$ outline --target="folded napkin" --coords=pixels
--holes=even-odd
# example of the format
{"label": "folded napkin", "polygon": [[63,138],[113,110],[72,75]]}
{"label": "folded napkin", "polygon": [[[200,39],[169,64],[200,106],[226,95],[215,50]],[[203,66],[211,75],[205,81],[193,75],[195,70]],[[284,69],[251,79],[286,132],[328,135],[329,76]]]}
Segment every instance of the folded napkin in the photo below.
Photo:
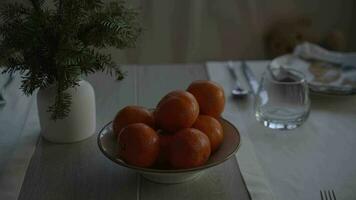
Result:
{"label": "folded napkin", "polygon": [[[356,199],[356,161],[354,157],[356,136],[355,132],[356,128],[356,97],[351,96],[343,97],[312,96],[312,109],[308,120],[299,128],[289,131],[279,131],[266,128],[255,120],[253,109],[253,97],[249,96],[245,99],[233,99],[229,92],[233,88],[234,82],[229,74],[225,62],[208,62],[207,69],[210,79],[221,84],[225,90],[227,101],[225,111],[223,115],[237,127],[242,137],[241,147],[236,155],[245,182],[253,200],[266,200],[270,199],[281,200],[313,200],[320,199],[320,190],[333,189],[338,199],[343,199],[347,200]],[[270,61],[246,62],[258,78],[265,69]],[[240,73],[239,65],[236,61],[236,72]],[[243,76],[240,81],[245,81]]]}
{"label": "folded napkin", "polygon": [[314,92],[318,92],[332,94],[342,94],[346,95],[351,94],[356,94],[356,53],[345,53],[329,51],[317,45],[310,43],[304,43],[297,46],[292,54],[283,55],[274,59],[271,63],[271,68],[277,68],[282,66],[285,68],[291,68],[300,71],[305,75],[310,87]]}
{"label": "folded napkin", "polygon": [[293,54],[297,56],[299,56],[306,59],[312,59],[324,61],[332,63],[336,63],[338,64],[355,66],[356,68],[356,53],[346,53],[331,51],[329,51],[315,44],[306,42],[297,46],[294,50]]}

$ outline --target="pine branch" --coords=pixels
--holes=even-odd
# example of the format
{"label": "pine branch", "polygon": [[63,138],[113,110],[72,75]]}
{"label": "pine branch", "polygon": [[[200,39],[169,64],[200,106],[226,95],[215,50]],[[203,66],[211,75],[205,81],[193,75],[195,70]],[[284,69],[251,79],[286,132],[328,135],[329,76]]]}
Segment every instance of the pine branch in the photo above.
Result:
{"label": "pine branch", "polygon": [[16,71],[22,71],[22,72],[26,69],[24,60],[23,59],[20,55],[14,54],[14,55],[7,57],[8,58],[0,61],[0,65],[2,65],[4,69],[3,69],[2,73],[9,73],[11,74],[15,72]]}
{"label": "pine branch", "polygon": [[62,119],[70,112],[71,97],[65,90],[78,86],[81,74],[87,75],[99,71],[104,71],[111,75],[116,75],[118,79],[122,79],[125,74],[112,60],[111,55],[103,53],[100,49],[112,46],[121,49],[133,46],[141,32],[141,28],[138,22],[138,13],[133,9],[127,8],[123,2],[111,2],[107,5],[101,0],[54,0],[56,9],[50,9],[43,6],[46,0],[30,0],[31,6],[27,7],[19,3],[5,4],[0,9],[0,66],[4,66],[4,73],[20,72],[23,80],[21,88],[26,95],[31,95],[36,89],[46,88],[50,85],[56,85],[57,89],[55,100],[48,110],[51,114],[52,119]]}
{"label": "pine branch", "polygon": [[33,7],[36,12],[40,12],[41,10],[41,5],[45,2],[41,0],[29,0]]}
{"label": "pine branch", "polygon": [[24,6],[24,5],[17,2],[16,2],[12,4],[6,4],[1,6],[0,9],[0,18],[2,23],[7,23],[11,21],[17,20],[22,17],[27,16],[30,14],[30,10]]}

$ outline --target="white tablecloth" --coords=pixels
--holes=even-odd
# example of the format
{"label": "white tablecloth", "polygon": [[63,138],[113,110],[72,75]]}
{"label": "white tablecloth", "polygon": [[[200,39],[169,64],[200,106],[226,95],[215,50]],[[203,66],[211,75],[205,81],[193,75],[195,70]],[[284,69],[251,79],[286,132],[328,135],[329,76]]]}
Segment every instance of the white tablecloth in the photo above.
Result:
{"label": "white tablecloth", "polygon": [[[228,100],[224,115],[238,127],[242,136],[242,145],[237,155],[240,167],[253,200],[262,199],[281,199],[285,200],[302,199],[319,199],[319,189],[335,189],[338,199],[356,199],[354,190],[356,181],[356,162],[353,155],[356,149],[355,143],[356,139],[356,97],[312,97],[312,110],[310,118],[301,128],[287,132],[291,134],[277,134],[273,131],[263,127],[255,121],[252,111],[252,101],[250,97],[244,100],[232,100],[228,92],[233,87],[233,82],[226,69],[221,65],[225,63],[209,63],[208,68],[210,78],[222,84],[225,88]],[[18,88],[20,84],[20,79],[16,79],[7,89],[7,95],[11,95],[11,101],[7,102],[6,107],[0,108],[0,199],[16,199],[19,192],[40,131],[37,115],[36,101],[34,97],[25,97]],[[257,75],[263,70],[268,62],[248,62]]]}
{"label": "white tablecloth", "polygon": [[[225,62],[208,62],[207,67],[210,78],[223,85],[228,99],[224,115],[235,124],[242,134],[242,144],[237,156],[241,171],[253,200],[266,200],[270,199],[283,200],[313,200],[320,199],[320,190],[332,189],[336,192],[337,200],[347,200],[356,199],[356,160],[354,154],[356,150],[356,97],[335,97],[311,95],[312,105],[311,113],[306,123],[301,127],[291,131],[278,131],[265,128],[255,120],[253,113],[253,98],[241,99],[232,99],[229,92],[233,87],[233,80],[229,74]],[[258,78],[268,64],[267,61],[259,61],[255,62],[247,62]],[[240,72],[239,77],[244,81]],[[238,69],[239,63],[235,63]]]}

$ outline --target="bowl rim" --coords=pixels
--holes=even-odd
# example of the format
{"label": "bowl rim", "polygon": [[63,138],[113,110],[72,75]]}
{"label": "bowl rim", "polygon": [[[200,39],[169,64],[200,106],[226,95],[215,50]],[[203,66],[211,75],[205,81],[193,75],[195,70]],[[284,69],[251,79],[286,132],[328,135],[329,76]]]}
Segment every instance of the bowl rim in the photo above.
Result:
{"label": "bowl rim", "polygon": [[112,124],[112,121],[108,122],[99,132],[98,136],[97,137],[97,143],[100,150],[105,156],[113,162],[125,167],[136,170],[146,173],[153,173],[168,174],[185,173],[198,171],[210,168],[218,165],[226,161],[236,154],[241,145],[241,137],[240,133],[236,127],[230,122],[222,117],[219,118],[228,124],[234,129],[237,134],[239,138],[239,144],[235,146],[234,150],[230,153],[224,158],[216,162],[211,163],[207,164],[197,167],[185,169],[162,169],[146,168],[134,166],[126,163],[123,160],[119,161],[117,157],[107,153],[103,148],[102,144],[101,144],[100,140],[102,133],[108,126]]}

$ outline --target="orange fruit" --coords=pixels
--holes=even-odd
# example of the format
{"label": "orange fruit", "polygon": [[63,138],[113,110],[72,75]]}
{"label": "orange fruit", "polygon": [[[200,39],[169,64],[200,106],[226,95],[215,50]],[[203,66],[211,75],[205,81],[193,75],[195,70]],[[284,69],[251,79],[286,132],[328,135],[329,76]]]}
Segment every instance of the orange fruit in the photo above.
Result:
{"label": "orange fruit", "polygon": [[140,167],[150,167],[155,163],[159,153],[160,144],[159,143],[159,137],[155,130],[145,124],[141,123],[137,123],[128,125],[124,128],[122,130],[118,138],[119,155],[123,160],[129,164],[134,165]]}
{"label": "orange fruit", "polygon": [[117,136],[124,127],[130,124],[139,123],[143,123],[149,126],[154,129],[155,127],[155,123],[153,115],[149,110],[143,107],[132,105],[131,106],[127,106],[120,110],[115,117],[113,121],[113,131],[116,136]]}
{"label": "orange fruit", "polygon": [[209,157],[211,152],[211,149],[209,139],[205,134],[200,131],[196,129],[191,128],[187,128],[180,131],[175,134],[173,139],[170,144],[169,159],[170,165],[174,168],[179,169],[183,169],[197,167],[205,164]]}
{"label": "orange fruit", "polygon": [[169,168],[169,163],[168,159],[169,155],[169,150],[171,142],[173,138],[173,135],[168,133],[161,130],[158,131],[158,132],[160,143],[160,148],[159,155],[157,160],[157,164],[159,168]]}
{"label": "orange fruit", "polygon": [[219,121],[212,117],[205,115],[199,115],[196,121],[193,125],[192,127],[201,131],[208,136],[210,142],[211,148],[212,153],[216,151],[221,144],[224,138],[223,129]]}
{"label": "orange fruit", "polygon": [[225,100],[224,91],[222,87],[218,84],[212,81],[206,80],[199,80],[191,83],[188,88],[187,91],[194,95],[194,96],[198,102],[200,109],[200,114],[204,115],[208,115],[216,118],[220,117],[221,113],[223,112],[225,104]]}
{"label": "orange fruit", "polygon": [[156,108],[154,115],[157,125],[162,129],[169,132],[175,132],[179,130],[184,128],[188,128],[192,126],[199,114],[199,107],[198,103],[192,94],[189,93],[189,92],[177,90],[169,93],[161,99]]}

